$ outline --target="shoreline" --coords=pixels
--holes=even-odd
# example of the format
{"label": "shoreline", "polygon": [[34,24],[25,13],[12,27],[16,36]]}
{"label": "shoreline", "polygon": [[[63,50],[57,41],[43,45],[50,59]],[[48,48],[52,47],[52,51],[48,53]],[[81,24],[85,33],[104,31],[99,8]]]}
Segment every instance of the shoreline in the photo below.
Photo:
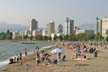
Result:
{"label": "shoreline", "polygon": [[[9,59],[15,57],[17,55],[13,55],[15,56],[12,56],[3,61],[0,61],[0,69],[7,66],[8,64],[9,66]],[[48,45],[50,46],[45,46],[40,48],[39,51],[49,49],[55,46],[56,45]],[[31,51],[29,51],[28,54],[29,55],[33,54],[33,50]],[[23,58],[27,57],[25,56],[23,52]]]}

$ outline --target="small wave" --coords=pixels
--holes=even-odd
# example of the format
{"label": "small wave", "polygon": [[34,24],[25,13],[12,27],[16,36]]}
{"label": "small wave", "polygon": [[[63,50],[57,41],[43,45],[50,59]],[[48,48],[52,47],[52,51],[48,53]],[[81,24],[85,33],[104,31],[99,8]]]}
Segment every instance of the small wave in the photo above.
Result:
{"label": "small wave", "polygon": [[0,62],[0,68],[5,66],[9,64],[9,60],[5,60],[5,61]]}
{"label": "small wave", "polygon": [[39,49],[40,51],[46,49],[54,47],[56,45],[49,45],[51,46],[46,46]]}

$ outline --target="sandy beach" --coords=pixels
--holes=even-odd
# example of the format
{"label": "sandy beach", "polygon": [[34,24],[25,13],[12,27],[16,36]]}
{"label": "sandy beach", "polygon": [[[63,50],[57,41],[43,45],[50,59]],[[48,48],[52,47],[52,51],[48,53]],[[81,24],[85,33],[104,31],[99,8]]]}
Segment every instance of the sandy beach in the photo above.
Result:
{"label": "sandy beach", "polygon": [[[35,62],[35,54],[33,54],[29,55],[22,60],[17,63],[7,65],[6,67],[0,69],[0,72],[108,72],[108,49],[106,49],[102,47],[99,46],[98,48],[99,48],[98,56],[95,58],[94,59],[93,54],[88,53],[86,54],[87,58],[87,60],[80,60],[76,59],[74,53],[75,53],[74,49],[71,49],[66,46],[63,47],[61,46],[64,51],[65,52],[61,54],[64,55],[66,55],[66,61],[64,62],[59,63],[61,64],[54,64],[48,65],[46,66],[41,64],[40,66],[37,66]],[[47,52],[51,55],[50,58],[51,59],[52,59],[56,58],[56,54],[52,54],[49,52],[53,49],[51,47],[50,49],[46,49]],[[87,45],[88,47],[90,46],[88,45]]]}

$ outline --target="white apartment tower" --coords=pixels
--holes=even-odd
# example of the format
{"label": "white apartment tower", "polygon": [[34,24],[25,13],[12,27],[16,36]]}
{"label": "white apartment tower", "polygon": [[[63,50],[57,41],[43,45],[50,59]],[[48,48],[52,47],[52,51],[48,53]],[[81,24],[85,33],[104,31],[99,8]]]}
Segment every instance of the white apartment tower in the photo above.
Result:
{"label": "white apartment tower", "polygon": [[29,29],[31,33],[33,30],[37,30],[38,28],[38,21],[37,21],[34,19],[33,19],[30,21],[30,25]]}
{"label": "white apartment tower", "polygon": [[100,33],[98,34],[100,34],[105,38],[106,38],[108,31],[108,17],[101,17],[103,18],[98,19],[100,18],[97,18],[97,23],[96,30],[96,34]]}
{"label": "white apartment tower", "polygon": [[49,37],[50,35],[55,33],[55,25],[54,21],[52,21],[48,24],[47,25],[47,31]]}
{"label": "white apartment tower", "polygon": [[67,18],[66,17],[64,28],[65,29],[64,32],[65,35],[69,35],[74,34],[74,20]]}

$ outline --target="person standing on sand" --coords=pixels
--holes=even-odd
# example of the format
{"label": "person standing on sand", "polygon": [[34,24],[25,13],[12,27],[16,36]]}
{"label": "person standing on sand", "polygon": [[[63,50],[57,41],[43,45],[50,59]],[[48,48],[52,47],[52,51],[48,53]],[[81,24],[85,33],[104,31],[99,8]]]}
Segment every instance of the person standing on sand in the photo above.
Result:
{"label": "person standing on sand", "polygon": [[19,55],[17,53],[16,57],[17,55],[17,63],[19,60]]}
{"label": "person standing on sand", "polygon": [[44,50],[43,49],[40,53],[40,58],[42,62],[43,62],[45,58],[44,54]]}
{"label": "person standing on sand", "polygon": [[79,44],[76,48],[76,58],[78,58],[80,54],[80,48]]}
{"label": "person standing on sand", "polygon": [[38,52],[36,55],[35,61],[36,59],[36,65],[38,66],[40,62],[40,56]]}
{"label": "person standing on sand", "polygon": [[20,52],[19,55],[19,59],[22,60],[22,52]]}
{"label": "person standing on sand", "polygon": [[37,45],[35,49],[36,49],[36,53],[37,52],[39,51],[39,47]]}
{"label": "person standing on sand", "polygon": [[61,53],[58,53],[57,56],[57,61],[59,65],[60,63],[61,57]]}
{"label": "person standing on sand", "polygon": [[25,56],[27,56],[27,49],[25,47]]}

